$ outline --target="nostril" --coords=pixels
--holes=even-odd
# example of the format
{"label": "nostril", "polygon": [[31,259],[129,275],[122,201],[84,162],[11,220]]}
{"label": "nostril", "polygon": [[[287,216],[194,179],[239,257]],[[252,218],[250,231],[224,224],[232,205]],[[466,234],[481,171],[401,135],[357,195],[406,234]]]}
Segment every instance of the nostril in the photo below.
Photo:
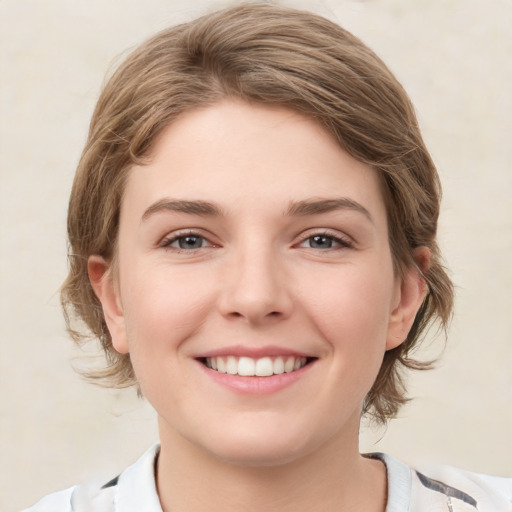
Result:
{"label": "nostril", "polygon": [[[243,314],[243,313],[236,311],[234,311],[228,314],[233,317],[245,317],[248,316]],[[263,316],[270,316],[274,317],[282,315],[281,314],[281,312],[277,311],[272,311],[267,314]]]}

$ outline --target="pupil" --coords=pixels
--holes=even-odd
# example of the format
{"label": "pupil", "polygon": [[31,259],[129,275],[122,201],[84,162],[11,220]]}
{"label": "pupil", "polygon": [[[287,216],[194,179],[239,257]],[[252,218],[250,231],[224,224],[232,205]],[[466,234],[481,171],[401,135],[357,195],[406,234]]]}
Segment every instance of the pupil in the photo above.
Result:
{"label": "pupil", "polygon": [[331,248],[332,246],[332,241],[330,238],[323,236],[317,235],[312,238],[312,241],[311,246],[314,248]]}
{"label": "pupil", "polygon": [[179,244],[180,248],[185,249],[196,248],[200,248],[202,244],[202,239],[201,237],[193,236],[188,236],[184,237],[179,240]]}

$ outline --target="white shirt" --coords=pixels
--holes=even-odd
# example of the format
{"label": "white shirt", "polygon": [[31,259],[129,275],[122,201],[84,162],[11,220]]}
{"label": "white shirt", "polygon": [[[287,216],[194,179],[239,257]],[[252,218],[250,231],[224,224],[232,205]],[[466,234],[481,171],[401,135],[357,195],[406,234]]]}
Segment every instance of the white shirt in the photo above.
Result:
{"label": "white shirt", "polygon": [[[372,454],[368,456],[382,460],[387,467],[388,493],[387,512],[512,512],[512,478],[486,476],[464,471],[447,466],[437,466],[421,471],[412,468],[386,454]],[[48,495],[36,504],[22,512],[162,512],[155,484],[155,464],[159,451],[159,444],[151,448],[134,464],[129,467],[118,477],[102,485],[92,484],[82,484]]]}

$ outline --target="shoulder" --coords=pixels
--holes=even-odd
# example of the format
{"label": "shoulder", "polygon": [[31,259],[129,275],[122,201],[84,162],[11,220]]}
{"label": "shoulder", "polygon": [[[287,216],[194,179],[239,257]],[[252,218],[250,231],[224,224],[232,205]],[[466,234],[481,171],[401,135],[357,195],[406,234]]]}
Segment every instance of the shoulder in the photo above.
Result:
{"label": "shoulder", "polygon": [[48,495],[32,506],[21,512],[89,512],[93,510],[97,512],[129,512],[143,510],[149,512],[161,512],[160,506],[155,483],[155,464],[159,451],[159,444],[151,448],[136,462],[116,477],[107,482],[93,480]]}
{"label": "shoulder", "polygon": [[414,495],[419,500],[424,499],[427,493],[443,496],[448,503],[458,503],[461,508],[463,503],[466,507],[460,510],[477,510],[483,512],[512,512],[512,478],[484,475],[462,470],[449,466],[430,466],[420,470],[414,470]]}
{"label": "shoulder", "polygon": [[386,465],[388,474],[388,511],[421,512],[443,511],[448,510],[455,512],[512,512],[512,478],[501,477],[478,474],[448,466],[435,465],[418,468],[412,468],[388,455],[376,454]]}
{"label": "shoulder", "polygon": [[21,512],[84,512],[88,511],[101,512],[113,512],[115,501],[115,485],[109,486],[109,484],[103,485],[90,482],[78,485],[47,495],[34,505]]}
{"label": "shoulder", "polygon": [[75,486],[51,494],[46,496],[34,505],[22,511],[23,512],[66,512],[71,511],[71,498],[76,487]]}

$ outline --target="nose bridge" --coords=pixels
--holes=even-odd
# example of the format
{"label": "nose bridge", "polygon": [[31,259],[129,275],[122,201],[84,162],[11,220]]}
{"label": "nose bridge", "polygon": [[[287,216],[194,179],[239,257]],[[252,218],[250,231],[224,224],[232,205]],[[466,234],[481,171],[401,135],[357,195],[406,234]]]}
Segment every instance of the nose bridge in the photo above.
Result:
{"label": "nose bridge", "polygon": [[231,316],[242,317],[253,323],[258,323],[269,317],[286,316],[289,312],[291,302],[285,276],[285,270],[278,251],[269,239],[262,241],[255,237],[246,237],[245,241],[233,249],[232,256],[229,260],[226,279],[223,289],[222,305],[223,313]]}

